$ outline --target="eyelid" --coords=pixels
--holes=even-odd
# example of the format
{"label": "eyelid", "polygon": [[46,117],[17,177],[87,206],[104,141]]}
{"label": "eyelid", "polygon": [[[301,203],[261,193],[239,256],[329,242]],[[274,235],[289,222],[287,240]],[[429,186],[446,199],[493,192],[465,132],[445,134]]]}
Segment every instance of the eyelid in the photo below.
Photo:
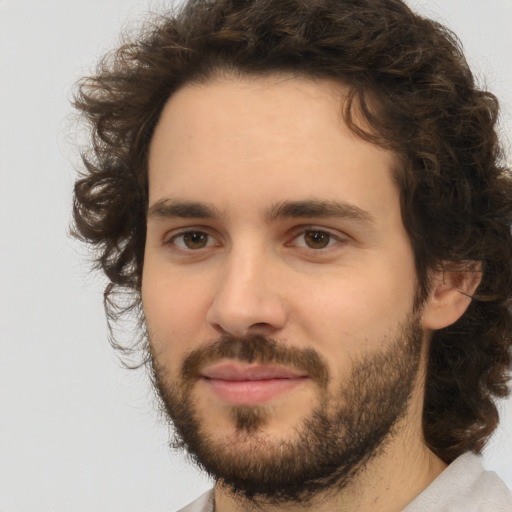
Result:
{"label": "eyelid", "polygon": [[[332,229],[317,225],[304,225],[294,228],[291,232],[291,237],[286,244],[287,246],[296,247],[310,251],[318,252],[327,250],[337,245],[342,242],[347,241],[349,237],[343,233],[337,230]],[[315,249],[304,246],[299,246],[292,243],[301,236],[306,234],[308,232],[318,232],[325,233],[334,239],[336,243],[330,243],[324,248]]]}
{"label": "eyelid", "polygon": [[[168,246],[172,246],[178,250],[185,252],[198,252],[202,249],[194,249],[180,247],[172,242],[176,239],[189,233],[202,233],[206,235],[211,239],[219,242],[219,236],[212,233],[212,229],[205,226],[197,225],[191,225],[173,229],[168,231],[163,235],[162,240],[162,245]],[[220,245],[220,242],[215,244],[210,244],[204,247],[203,249],[209,248],[213,246]]]}

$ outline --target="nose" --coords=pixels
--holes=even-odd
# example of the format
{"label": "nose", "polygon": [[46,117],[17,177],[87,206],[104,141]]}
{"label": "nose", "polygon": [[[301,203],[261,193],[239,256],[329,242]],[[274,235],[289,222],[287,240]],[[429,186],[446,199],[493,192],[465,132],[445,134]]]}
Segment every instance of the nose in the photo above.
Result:
{"label": "nose", "polygon": [[287,320],[287,310],[283,297],[283,291],[280,285],[283,276],[276,267],[277,263],[260,252],[246,250],[237,252],[232,251],[223,263],[223,267],[218,277],[215,294],[207,314],[207,321],[218,333],[242,336],[250,334],[273,335],[283,328]]}

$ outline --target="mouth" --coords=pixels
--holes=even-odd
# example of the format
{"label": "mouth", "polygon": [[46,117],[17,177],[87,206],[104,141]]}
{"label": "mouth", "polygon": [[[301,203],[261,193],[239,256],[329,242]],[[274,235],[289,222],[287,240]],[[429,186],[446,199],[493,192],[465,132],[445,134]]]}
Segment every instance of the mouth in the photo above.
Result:
{"label": "mouth", "polygon": [[236,406],[253,406],[265,404],[285,393],[289,392],[300,386],[309,379],[308,375],[283,366],[273,365],[250,364],[238,362],[222,362],[206,367],[201,373],[201,379],[213,394],[223,402]]}

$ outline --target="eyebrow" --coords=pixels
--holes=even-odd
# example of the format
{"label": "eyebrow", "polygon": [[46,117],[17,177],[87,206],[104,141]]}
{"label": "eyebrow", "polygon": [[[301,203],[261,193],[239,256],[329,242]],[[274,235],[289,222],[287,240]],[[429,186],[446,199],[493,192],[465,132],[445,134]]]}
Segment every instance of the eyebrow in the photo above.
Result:
{"label": "eyebrow", "polygon": [[187,218],[210,219],[219,217],[219,211],[212,205],[207,203],[192,201],[177,201],[169,199],[161,199],[148,208],[147,218],[157,218],[161,219],[170,218]]}
{"label": "eyebrow", "polygon": [[336,217],[371,223],[375,222],[374,216],[368,211],[354,205],[345,202],[334,200],[329,201],[317,200],[306,200],[302,201],[287,201],[271,207],[267,212],[266,216],[270,222],[282,218],[319,218]]}
{"label": "eyebrow", "polygon": [[[287,201],[271,206],[265,213],[265,218],[270,222],[286,218],[320,218],[335,217],[371,223],[375,223],[375,218],[366,210],[345,202],[334,200],[327,201],[319,200],[301,200],[299,201]],[[164,219],[169,218],[182,218],[215,219],[221,216],[220,211],[214,206],[208,203],[192,201],[181,201],[170,199],[161,199],[148,208],[148,218]]]}

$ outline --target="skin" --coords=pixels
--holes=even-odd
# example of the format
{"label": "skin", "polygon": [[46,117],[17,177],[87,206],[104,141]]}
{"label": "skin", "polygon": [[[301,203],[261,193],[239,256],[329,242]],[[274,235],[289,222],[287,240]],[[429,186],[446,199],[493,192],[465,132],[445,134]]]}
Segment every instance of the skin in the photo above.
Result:
{"label": "skin", "polygon": [[[393,154],[357,138],[344,125],[339,114],[344,88],[333,81],[281,76],[245,79],[221,76],[201,85],[186,85],[168,100],[152,140],[149,161],[149,208],[142,288],[142,299],[154,357],[165,367],[169,383],[178,381],[181,363],[190,351],[214,341],[221,335],[263,334],[289,346],[314,349],[327,361],[331,378],[329,390],[338,389],[349,376],[353,361],[385,350],[412,311],[417,282],[413,254],[401,217],[398,188],[391,173],[396,163]],[[421,422],[426,353],[432,330],[451,324],[464,312],[470,300],[458,290],[471,291],[479,283],[467,273],[432,274],[433,288],[420,313],[424,337],[424,347],[419,374],[407,411],[387,445],[343,492],[319,496],[314,510],[401,510],[446,467],[424,444]],[[306,378],[283,393],[271,394],[264,402],[267,418],[262,431],[266,438],[276,443],[294,436],[294,428],[309,414],[317,401],[316,387]],[[250,437],[237,437],[228,402],[205,381],[199,381],[192,390],[207,433],[239,450],[254,450]],[[251,510],[251,505],[236,499],[219,483],[215,494],[217,509],[228,512]],[[281,204],[306,201],[338,206],[334,210],[309,216],[300,211],[282,213]],[[208,216],[190,217],[190,202],[208,206]],[[299,504],[263,505],[264,510],[304,510]],[[200,244],[192,233],[202,233]],[[250,390],[243,398],[251,404]],[[177,212],[176,203],[187,214]]]}

